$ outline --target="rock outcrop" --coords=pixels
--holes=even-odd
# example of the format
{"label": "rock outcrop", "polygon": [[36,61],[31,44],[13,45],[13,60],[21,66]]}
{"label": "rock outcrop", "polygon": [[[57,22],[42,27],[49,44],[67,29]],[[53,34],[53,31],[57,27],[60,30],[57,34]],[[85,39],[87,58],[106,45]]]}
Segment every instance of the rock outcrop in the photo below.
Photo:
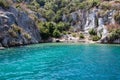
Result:
{"label": "rock outcrop", "polygon": [[[37,3],[32,0],[22,0],[20,4],[18,0],[13,0],[13,2],[11,2],[13,6],[9,6],[9,9],[5,9],[2,7],[0,7],[0,47],[7,47],[23,45],[29,44],[38,43],[42,41],[41,39],[40,30],[39,31],[37,24],[36,26],[36,21],[46,22],[48,20],[44,18],[43,19],[41,12],[39,12],[43,10],[38,11],[38,12],[35,10],[33,10],[34,8],[33,6],[32,9],[28,8],[31,1],[32,1],[37,4],[39,3]],[[95,6],[95,7],[90,8],[89,10],[85,9],[80,9],[76,11],[69,13],[69,15],[67,14],[63,14],[63,16],[60,16],[62,21],[68,23],[66,22],[70,23],[70,26],[73,26],[74,31],[83,31],[84,33],[88,33],[90,29],[94,28],[97,32],[97,35],[102,37],[100,41],[99,42],[105,43],[109,43],[108,36],[109,36],[109,32],[107,28],[107,25],[111,24],[115,24],[114,16],[117,11],[118,10],[113,9],[109,10],[104,10],[100,8]],[[120,39],[116,39],[111,42],[112,43],[120,43]],[[43,6],[38,6],[41,7],[43,8]],[[31,17],[30,15],[34,15]],[[19,5],[17,4],[18,2],[19,4]],[[19,9],[20,6],[20,11]],[[34,16],[35,14],[35,17],[33,17]]]}
{"label": "rock outcrop", "polygon": [[[116,12],[116,10],[112,10],[104,11],[101,9],[97,8],[93,8],[89,10],[86,10],[82,9],[84,10],[79,10],[72,13],[70,13],[72,14],[68,17],[71,18],[72,22],[71,20],[71,26],[73,26],[75,31],[81,31],[81,30],[85,32],[86,33],[88,33],[89,30],[92,29],[92,28],[97,30],[97,33],[98,35],[102,35],[102,37],[100,41],[100,42],[104,43],[108,43],[108,41],[106,37],[108,37],[109,33],[108,28],[107,30],[107,25],[111,24],[115,24],[114,16]],[[67,18],[65,14],[62,19],[63,19],[63,21],[67,22],[68,16]],[[120,43],[119,39],[118,39],[114,41],[111,42],[114,43]]]}
{"label": "rock outcrop", "polygon": [[27,14],[27,13],[17,10],[16,8],[11,7],[7,10],[5,10],[1,8],[0,11],[0,42],[1,46],[6,47],[16,46],[30,44],[35,43],[39,43],[41,39],[40,32],[38,29],[38,28],[35,23]]}

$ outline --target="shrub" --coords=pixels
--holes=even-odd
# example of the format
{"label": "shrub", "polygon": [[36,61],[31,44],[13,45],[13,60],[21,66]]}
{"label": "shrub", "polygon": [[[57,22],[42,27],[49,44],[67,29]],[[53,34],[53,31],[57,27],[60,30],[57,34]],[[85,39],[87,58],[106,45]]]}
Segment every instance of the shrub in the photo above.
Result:
{"label": "shrub", "polygon": [[45,5],[45,1],[43,0],[35,0],[41,5],[39,6],[44,6]]}
{"label": "shrub", "polygon": [[86,4],[84,3],[80,3],[79,6],[80,9],[85,9],[86,5],[85,7]]}
{"label": "shrub", "polygon": [[68,32],[64,31],[63,32],[64,35],[68,34]]}
{"label": "shrub", "polygon": [[9,8],[10,5],[8,1],[4,0],[0,0],[0,6],[2,6],[4,8]]}
{"label": "shrub", "polygon": [[97,6],[100,4],[100,0],[88,0],[91,1],[92,5],[92,7]]}
{"label": "shrub", "polygon": [[58,38],[62,37],[61,36],[61,34],[59,30],[55,29],[53,33],[53,37]]}
{"label": "shrub", "polygon": [[120,13],[118,11],[114,16],[114,18],[116,22],[116,23],[120,24]]}
{"label": "shrub", "polygon": [[101,9],[106,10],[108,10],[112,8],[112,5],[107,2],[102,3],[100,5]]}
{"label": "shrub", "polygon": [[16,32],[12,29],[9,29],[8,32],[12,37],[17,38],[18,36]]}
{"label": "shrub", "polygon": [[44,17],[49,21],[53,20],[53,18],[55,15],[54,11],[52,10],[46,10],[45,15],[44,13],[45,16]]}
{"label": "shrub", "polygon": [[98,6],[100,4],[100,0],[86,0],[86,4],[84,4],[88,6],[85,8],[90,9],[92,7]]}
{"label": "shrub", "polygon": [[120,38],[120,29],[115,29],[117,30],[113,30],[108,37],[109,41],[112,41]]}
{"label": "shrub", "polygon": [[20,27],[14,24],[13,23],[12,27],[14,31],[19,33],[20,34],[22,30]]}
{"label": "shrub", "polygon": [[39,25],[40,34],[43,40],[44,39],[48,39],[50,37],[49,30],[42,25],[40,27]]}
{"label": "shrub", "polygon": [[64,31],[69,30],[69,28],[70,28],[68,23],[60,22],[56,25],[57,29],[61,32]]}
{"label": "shrub", "polygon": [[92,36],[92,40],[95,41],[101,40],[100,39],[100,37],[96,35],[94,36]]}
{"label": "shrub", "polygon": [[72,33],[72,36],[75,37],[77,36],[76,33]]}
{"label": "shrub", "polygon": [[97,35],[97,31],[96,33],[95,29],[90,29],[89,32],[90,35]]}
{"label": "shrub", "polygon": [[84,39],[85,38],[83,34],[81,33],[80,32],[79,39]]}
{"label": "shrub", "polygon": [[53,22],[49,22],[45,23],[46,25],[45,24],[46,28],[49,30],[49,34],[52,38],[53,34],[52,36],[54,29],[55,31],[56,24]]}
{"label": "shrub", "polygon": [[21,3],[23,0],[16,0],[17,3]]}
{"label": "shrub", "polygon": [[29,33],[24,33],[24,37],[29,40],[31,40],[31,35],[27,34]]}

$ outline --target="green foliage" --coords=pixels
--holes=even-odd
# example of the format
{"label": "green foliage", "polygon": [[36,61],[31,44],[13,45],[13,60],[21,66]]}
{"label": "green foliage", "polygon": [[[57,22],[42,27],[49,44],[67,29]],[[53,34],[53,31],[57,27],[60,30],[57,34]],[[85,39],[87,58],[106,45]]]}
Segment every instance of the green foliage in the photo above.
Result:
{"label": "green foliage", "polygon": [[113,40],[120,39],[120,29],[116,29],[115,31],[114,29],[108,37],[109,41],[112,42]]}
{"label": "green foliage", "polygon": [[83,34],[81,33],[80,32],[79,39],[84,39],[85,38]]}
{"label": "green foliage", "polygon": [[56,24],[53,22],[48,22],[47,21],[46,26],[49,31],[49,34],[52,38],[53,34],[54,29],[55,31]]}
{"label": "green foliage", "polygon": [[4,8],[9,8],[10,5],[8,1],[6,0],[0,0],[0,6]]}
{"label": "green foliage", "polygon": [[65,35],[69,33],[65,31],[64,31],[62,32],[64,36]]}
{"label": "green foliage", "polygon": [[90,35],[97,35],[97,31],[96,33],[95,29],[90,29],[89,32]]}
{"label": "green foliage", "polygon": [[50,10],[46,10],[45,14],[45,18],[49,21],[51,21],[55,15],[54,11]]}
{"label": "green foliage", "polygon": [[87,0],[87,2],[90,8],[91,7],[98,6],[100,4],[100,0]]}
{"label": "green foliage", "polygon": [[24,33],[24,37],[29,40],[31,40],[31,35],[27,33]]}
{"label": "green foliage", "polygon": [[96,35],[94,35],[93,37],[92,35],[92,40],[95,41],[101,40],[100,39],[100,37]]}
{"label": "green foliage", "polygon": [[65,31],[70,29],[68,28],[70,28],[68,23],[60,22],[56,25],[57,27],[57,28],[60,32]]}
{"label": "green foliage", "polygon": [[40,6],[36,0],[35,0],[31,1],[32,2],[28,5],[26,6],[29,8],[34,11],[39,11],[37,10],[41,7]]}
{"label": "green foliage", "polygon": [[40,32],[42,39],[48,39],[50,36],[49,30],[46,25],[46,23],[39,23],[39,26],[38,24]]}
{"label": "green foliage", "polygon": [[59,22],[62,21],[62,16],[60,14],[56,14],[53,18],[54,23],[55,22]]}
{"label": "green foliage", "polygon": [[120,24],[120,13],[118,11],[114,16],[114,18],[116,22],[116,23]]}
{"label": "green foliage", "polygon": [[19,3],[23,1],[24,0],[16,0],[17,3]]}
{"label": "green foliage", "polygon": [[[53,22],[41,22],[39,23],[38,24],[38,25],[41,35],[43,39],[48,39],[50,37],[57,37],[59,35],[60,37],[61,35],[61,33],[65,31],[69,30],[69,24],[67,23],[61,22],[57,23]],[[60,32],[60,35],[59,34]]]}
{"label": "green foliage", "polygon": [[13,30],[18,33],[20,34],[22,31],[22,29],[18,26],[16,24],[12,24],[14,25],[11,25]]}
{"label": "green foliage", "polygon": [[72,36],[75,37],[77,36],[76,33],[72,33]]}
{"label": "green foliage", "polygon": [[89,33],[93,41],[97,41],[101,38],[97,35],[97,31],[95,29],[91,29],[90,28]]}
{"label": "green foliage", "polygon": [[[73,12],[80,9],[90,9],[92,7],[99,5],[100,1],[101,0],[84,0],[86,1],[82,0],[34,0],[34,4],[38,4],[37,5],[39,4],[39,6],[43,6],[38,9],[41,14],[48,20],[46,21],[53,21],[57,23],[58,23],[63,20],[62,19],[63,14],[67,14],[68,15]],[[35,5],[31,5],[33,6],[37,8],[37,6]],[[30,3],[33,4],[33,2]]]}
{"label": "green foliage", "polygon": [[58,38],[62,37],[61,36],[61,34],[59,30],[55,29],[53,33],[53,37]]}
{"label": "green foliage", "polygon": [[107,3],[109,2],[105,2],[100,4],[101,9],[106,10],[108,10],[112,8],[111,4]]}
{"label": "green foliage", "polygon": [[11,36],[11,37],[16,38],[18,37],[17,33],[12,29],[9,29],[8,32]]}
{"label": "green foliage", "polygon": [[35,0],[41,5],[39,6],[44,6],[45,4],[45,0]]}
{"label": "green foliage", "polygon": [[86,7],[86,3],[85,2],[83,3],[79,3],[79,8],[81,9],[85,9]]}

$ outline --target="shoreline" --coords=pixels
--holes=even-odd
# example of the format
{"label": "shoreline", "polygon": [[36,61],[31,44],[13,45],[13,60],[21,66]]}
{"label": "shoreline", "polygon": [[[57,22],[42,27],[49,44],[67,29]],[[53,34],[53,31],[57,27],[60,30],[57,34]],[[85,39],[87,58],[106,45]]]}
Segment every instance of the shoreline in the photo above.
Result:
{"label": "shoreline", "polygon": [[4,50],[6,48],[4,47],[0,47],[0,50]]}
{"label": "shoreline", "polygon": [[[0,47],[0,50],[4,50],[8,48],[12,48],[13,47],[15,48],[15,47],[27,46],[27,45],[34,45],[34,44],[45,44],[45,43],[67,43],[70,44],[70,43],[73,43],[74,44],[74,43],[78,43],[78,44],[110,44],[110,45],[116,45],[117,44],[117,45],[120,45],[120,44],[117,43],[101,43],[97,41],[85,41],[85,40],[78,40],[78,41],[74,41],[74,40],[65,40],[64,42],[63,40],[60,40],[56,42],[56,41],[51,41],[51,42],[39,42],[39,43],[23,44],[23,45],[19,45],[17,46],[17,45],[16,46],[10,46],[10,47]],[[58,40],[58,39],[57,39]]]}

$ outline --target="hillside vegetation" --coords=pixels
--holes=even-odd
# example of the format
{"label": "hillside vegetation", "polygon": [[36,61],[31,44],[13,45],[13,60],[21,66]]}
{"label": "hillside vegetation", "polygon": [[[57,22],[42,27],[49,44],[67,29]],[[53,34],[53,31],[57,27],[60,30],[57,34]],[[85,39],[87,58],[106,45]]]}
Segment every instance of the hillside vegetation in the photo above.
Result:
{"label": "hillside vegetation", "polygon": [[[91,39],[94,41],[96,41],[100,40],[103,36],[103,28],[102,30],[98,31],[97,27],[99,27],[99,18],[102,18],[104,23],[105,28],[104,29],[107,28],[108,32],[111,33],[109,36],[111,36],[108,38],[113,38],[108,40],[112,40],[116,39],[115,36],[110,32],[113,32],[115,35],[115,32],[120,32],[115,30],[119,30],[120,20],[120,0],[0,0],[0,6],[2,9],[2,11],[10,11],[12,7],[19,11],[20,12],[22,12],[29,17],[32,21],[28,21],[28,23],[25,23],[37,27],[36,30],[38,29],[42,38],[42,40],[46,40],[52,38],[60,38],[65,35],[70,35],[74,37],[79,37],[79,39],[86,39],[86,35],[88,39]],[[32,34],[31,36],[30,32],[25,32],[23,26],[21,29],[21,25],[17,24],[19,23],[15,23],[9,26],[11,26],[11,29],[8,30],[9,34],[13,36],[13,38],[17,38],[18,34],[19,33],[29,40],[32,40]],[[90,25],[88,24],[92,24],[92,21],[88,23],[86,22],[90,21],[89,18],[91,14],[95,18],[95,22],[93,22],[96,25]],[[87,24],[89,25],[90,29],[88,31],[87,36],[84,32],[86,31],[85,28]],[[115,23],[113,24],[111,24],[112,17],[115,21]],[[21,30],[18,32],[14,31],[17,29]],[[111,12],[113,12],[116,14],[112,15],[111,16]],[[13,28],[12,25],[18,26]],[[22,15],[20,14],[19,14],[18,17]],[[91,28],[91,27],[95,27],[96,28]],[[119,38],[117,35],[117,39]],[[32,24],[35,23],[34,25]],[[92,20],[94,20],[93,18]],[[29,29],[31,29],[30,27]],[[89,34],[89,38],[88,37]]]}

